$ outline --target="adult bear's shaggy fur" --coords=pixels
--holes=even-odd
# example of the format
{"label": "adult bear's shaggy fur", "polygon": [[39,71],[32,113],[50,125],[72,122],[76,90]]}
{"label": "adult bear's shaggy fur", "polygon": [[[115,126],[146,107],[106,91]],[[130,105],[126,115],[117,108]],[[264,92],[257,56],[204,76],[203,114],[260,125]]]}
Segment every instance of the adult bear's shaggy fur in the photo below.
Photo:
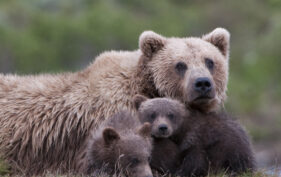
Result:
{"label": "adult bear's shaggy fur", "polygon": [[[120,51],[107,52],[96,58],[95,62],[81,72],[52,75],[23,76],[11,75],[0,75],[0,150],[2,157],[14,167],[26,174],[39,174],[47,170],[61,170],[61,172],[67,172],[71,170],[73,165],[73,160],[88,134],[90,129],[96,128],[107,118],[123,109],[134,111],[131,101],[134,95],[141,94],[151,98],[159,96],[168,96],[179,100],[196,109],[204,108],[203,112],[208,111],[222,104],[225,98],[228,76],[228,60],[229,34],[226,30],[219,28],[201,38],[166,38],[153,32],[144,32],[140,37],[140,50],[130,52]],[[203,98],[202,95],[193,94],[194,90],[191,86],[197,77],[209,77],[213,84],[212,95]],[[211,74],[205,64],[206,57],[214,60],[215,68]],[[189,66],[188,71],[175,71],[175,65],[180,62]]]}

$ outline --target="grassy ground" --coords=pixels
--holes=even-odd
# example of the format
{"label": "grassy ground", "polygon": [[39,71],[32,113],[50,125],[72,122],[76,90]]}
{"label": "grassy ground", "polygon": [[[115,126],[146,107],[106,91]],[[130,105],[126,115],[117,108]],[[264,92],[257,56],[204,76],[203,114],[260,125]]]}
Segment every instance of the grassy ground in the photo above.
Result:
{"label": "grassy ground", "polygon": [[[247,173],[237,176],[240,177],[278,177],[280,176],[280,172],[274,172],[274,169],[272,173],[273,174],[269,174],[264,170],[260,169],[260,170],[253,174]],[[0,176],[6,177],[15,176],[24,176],[22,175],[10,175],[8,166],[2,161],[0,161]],[[75,175],[69,174],[61,175],[57,173],[45,173],[47,174],[43,176],[50,177],[88,177],[86,176],[80,175]],[[230,176],[225,173],[221,173],[219,174],[215,174],[217,175],[211,174],[207,175],[207,177],[228,177]],[[172,177],[171,175],[167,174],[164,175],[154,174],[155,177]],[[108,177],[110,176],[105,173],[100,174],[94,176],[96,177]],[[123,177],[123,175],[113,175],[113,177]]]}
{"label": "grassy ground", "polygon": [[[277,174],[272,175],[266,174],[263,172],[258,172],[255,174],[251,174],[253,175],[248,174],[244,174],[237,177],[277,177],[281,176]],[[65,175],[49,174],[45,176],[48,177],[85,177],[87,176],[68,175],[70,174]],[[218,174],[214,175],[210,174],[206,177],[230,177],[229,175],[225,174]],[[97,177],[109,177],[109,175],[105,174],[103,174],[99,176],[94,176]],[[164,175],[162,176],[155,176],[158,177],[173,177],[170,175]],[[123,177],[123,175],[114,175],[111,177]],[[8,175],[3,175],[3,177],[11,177]]]}

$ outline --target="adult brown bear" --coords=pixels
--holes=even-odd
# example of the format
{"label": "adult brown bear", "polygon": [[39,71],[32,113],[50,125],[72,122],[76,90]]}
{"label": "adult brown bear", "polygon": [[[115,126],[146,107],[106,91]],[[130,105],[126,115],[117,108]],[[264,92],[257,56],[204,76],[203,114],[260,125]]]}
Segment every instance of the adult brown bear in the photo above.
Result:
{"label": "adult brown bear", "polygon": [[27,174],[39,174],[47,170],[51,171],[59,169],[63,172],[69,172],[73,167],[74,160],[81,145],[89,134],[89,130],[98,126],[107,118],[123,109],[134,111],[131,101],[134,95],[141,94],[151,98],[167,96],[180,100],[187,106],[206,112],[216,109],[222,104],[226,96],[226,92],[228,76],[229,33],[224,29],[218,28],[201,38],[167,38],[150,31],[142,32],[139,41],[140,50],[134,51],[116,51],[106,52],[97,57],[94,63],[84,70],[74,73],[68,73],[53,75],[20,76],[14,75],[0,75],[0,151],[3,158],[13,167],[18,169]]}

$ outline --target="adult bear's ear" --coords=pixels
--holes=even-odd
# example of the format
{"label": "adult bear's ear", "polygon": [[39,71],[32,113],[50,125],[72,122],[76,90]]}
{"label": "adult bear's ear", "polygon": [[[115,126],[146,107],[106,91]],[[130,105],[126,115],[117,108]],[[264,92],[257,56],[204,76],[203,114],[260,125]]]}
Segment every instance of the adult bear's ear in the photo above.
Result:
{"label": "adult bear's ear", "polygon": [[140,35],[139,40],[139,47],[144,55],[148,57],[150,57],[155,53],[161,49],[164,45],[166,41],[166,38],[152,31],[145,31]]}
{"label": "adult bear's ear", "polygon": [[224,56],[227,58],[228,58],[229,52],[230,38],[230,34],[226,29],[222,28],[217,28],[211,32],[210,33],[203,36],[202,39],[208,42],[209,42],[218,48],[223,55]]}
{"label": "adult bear's ear", "polygon": [[147,122],[143,124],[142,127],[138,130],[138,134],[142,136],[143,137],[151,137],[151,133],[152,125],[149,123]]}
{"label": "adult bear's ear", "polygon": [[135,95],[133,98],[133,103],[136,110],[138,110],[142,102],[146,101],[148,98],[142,95]]}
{"label": "adult bear's ear", "polygon": [[120,138],[119,134],[112,128],[105,128],[103,131],[103,138],[106,145],[110,145],[114,142],[118,141]]}

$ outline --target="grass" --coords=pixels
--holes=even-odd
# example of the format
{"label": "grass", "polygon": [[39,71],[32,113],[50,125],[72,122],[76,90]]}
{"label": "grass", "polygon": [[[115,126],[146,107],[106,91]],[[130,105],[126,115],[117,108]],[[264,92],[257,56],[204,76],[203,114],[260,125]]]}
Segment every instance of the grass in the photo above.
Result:
{"label": "grass", "polygon": [[[236,177],[279,177],[281,173],[281,170],[276,168],[276,170],[272,169],[270,173],[267,169],[260,169],[256,171],[258,172],[252,173],[245,173],[238,176]],[[4,163],[4,161],[0,159],[0,176],[3,177],[20,176],[18,177],[23,176],[22,174],[16,175],[11,175],[11,173],[8,165]],[[88,177],[85,175],[74,175],[70,173],[68,174],[63,174],[63,175],[58,172],[52,172],[54,173],[46,172],[46,174],[42,176],[49,177]],[[226,172],[222,172],[218,174],[209,174],[205,177],[231,177]],[[109,175],[105,172],[102,171],[97,174],[91,175],[91,177],[108,177],[111,175]],[[172,175],[168,174],[161,175],[156,172],[154,172],[154,177],[173,177]],[[114,177],[123,177],[126,175],[119,174],[115,174],[111,176]]]}
{"label": "grass", "polygon": [[9,174],[9,166],[6,164],[5,164],[3,160],[0,160],[0,176],[2,176],[8,174]]}
{"label": "grass", "polygon": [[[281,175],[277,173],[277,171],[272,174],[270,174],[266,173],[266,170],[261,169],[256,172],[256,173],[253,174],[249,173],[245,173],[238,176],[239,177],[278,177]],[[10,175],[10,172],[8,166],[2,161],[0,161],[0,176],[3,177],[20,176],[24,176],[22,175]],[[49,177],[88,177],[84,175],[80,175],[66,174],[62,175],[58,173],[51,173],[47,172],[44,176]],[[221,172],[223,173],[215,174],[208,174],[207,177],[231,177],[225,172]],[[111,176],[105,173],[106,172],[101,172],[101,173],[91,176],[92,177],[108,177]],[[168,174],[162,175],[156,174],[155,172],[154,177],[172,177],[172,175]],[[124,177],[124,175],[120,174],[115,174],[111,177]]]}

